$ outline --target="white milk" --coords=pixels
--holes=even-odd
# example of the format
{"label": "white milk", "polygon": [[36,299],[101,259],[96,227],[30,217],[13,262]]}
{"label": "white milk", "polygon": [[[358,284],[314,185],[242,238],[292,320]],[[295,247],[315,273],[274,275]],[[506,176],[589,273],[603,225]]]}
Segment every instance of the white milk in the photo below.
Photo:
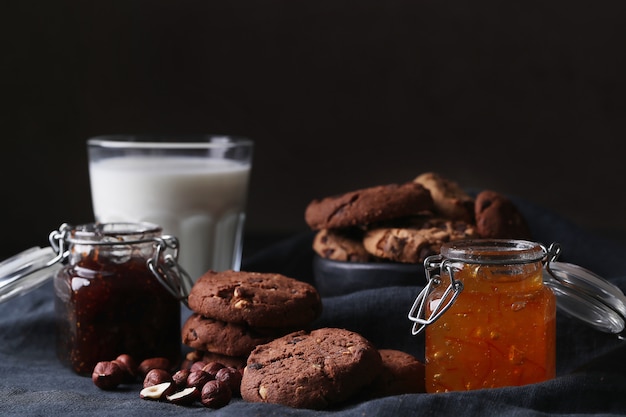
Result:
{"label": "white milk", "polygon": [[108,158],[91,163],[89,168],[93,206],[96,221],[103,222],[128,221],[145,221],[162,225],[164,234],[176,235],[180,242],[179,262],[194,280],[208,270],[238,269],[241,261],[241,248],[250,165],[230,160],[211,158],[183,157],[138,157]]}

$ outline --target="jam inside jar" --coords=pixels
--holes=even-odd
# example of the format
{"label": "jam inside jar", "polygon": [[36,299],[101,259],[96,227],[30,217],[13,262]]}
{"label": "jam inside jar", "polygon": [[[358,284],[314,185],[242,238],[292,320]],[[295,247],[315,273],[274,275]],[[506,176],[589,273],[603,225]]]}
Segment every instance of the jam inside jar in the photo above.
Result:
{"label": "jam inside jar", "polygon": [[431,393],[522,385],[544,381],[555,377],[556,361],[556,298],[551,289],[543,284],[543,263],[545,249],[537,243],[515,240],[491,240],[487,241],[463,241],[444,244],[439,257],[440,274],[424,299],[425,316],[439,316],[425,327],[425,366],[426,390]]}
{"label": "jam inside jar", "polygon": [[130,354],[137,362],[150,357],[165,357],[176,364],[181,354],[180,324],[181,320],[181,302],[163,286],[149,267],[147,261],[154,257],[156,249],[155,240],[161,237],[161,228],[155,225],[140,223],[105,223],[83,225],[69,231],[66,236],[68,263],[54,278],[55,304],[57,335],[57,354],[61,362],[79,374],[90,375],[97,362],[114,359],[122,353]]}

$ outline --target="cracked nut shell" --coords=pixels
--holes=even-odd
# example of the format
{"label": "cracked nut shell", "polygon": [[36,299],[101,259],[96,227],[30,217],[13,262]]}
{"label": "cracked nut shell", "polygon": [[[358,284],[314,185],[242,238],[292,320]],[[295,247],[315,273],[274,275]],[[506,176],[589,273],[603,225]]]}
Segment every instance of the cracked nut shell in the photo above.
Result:
{"label": "cracked nut shell", "polygon": [[144,388],[140,392],[140,398],[148,400],[157,400],[161,401],[166,400],[167,395],[172,395],[175,391],[175,385],[171,382],[165,382],[160,384],[154,385]]}
{"label": "cracked nut shell", "polygon": [[183,405],[188,405],[200,399],[201,391],[196,387],[188,387],[181,390],[170,395],[166,396],[167,401],[174,404]]}

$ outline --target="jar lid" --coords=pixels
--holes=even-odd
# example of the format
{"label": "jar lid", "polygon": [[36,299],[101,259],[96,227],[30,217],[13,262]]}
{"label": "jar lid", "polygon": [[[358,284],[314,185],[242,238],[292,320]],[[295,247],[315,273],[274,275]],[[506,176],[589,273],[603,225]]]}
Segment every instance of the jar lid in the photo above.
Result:
{"label": "jar lid", "polygon": [[609,333],[621,333],[626,328],[626,297],[618,287],[594,273],[580,266],[568,263],[552,261],[548,263],[544,271],[544,283],[552,289],[556,296],[558,308],[565,313],[582,321],[598,330]]}
{"label": "jar lid", "polygon": [[[536,258],[534,249],[527,253],[534,256],[525,256],[529,246],[516,241],[475,242],[469,241],[442,249],[442,254],[453,255],[453,259],[468,263],[479,262],[471,250],[472,245],[481,245],[481,249],[489,248],[487,263],[498,264],[511,264],[510,258],[501,259],[498,251],[492,251],[496,247],[503,248],[504,252],[514,247],[523,251],[523,261],[530,259],[537,261],[544,260],[543,277],[544,284],[552,290],[556,297],[558,309],[566,314],[583,322],[602,332],[618,334],[621,339],[626,327],[626,297],[621,289],[598,275],[578,265],[556,261],[561,251],[560,244],[554,243],[548,248],[540,244],[542,256]],[[438,275],[432,272],[441,269],[448,260],[446,256],[434,255],[427,258],[424,262],[427,280],[427,284],[416,298],[408,314],[408,319],[414,322],[412,330],[413,335],[420,333],[426,326],[432,324],[452,305],[463,289],[462,282],[451,277],[449,286],[445,291],[448,296],[448,302],[439,304],[427,317],[425,305],[429,294],[440,281]],[[454,251],[460,244],[459,255]]]}
{"label": "jar lid", "polygon": [[488,264],[492,265],[499,264],[505,265],[520,264],[542,261],[546,257],[547,249],[539,243],[524,240],[506,239],[474,239],[470,240],[465,240],[446,242],[441,246],[440,253],[444,258],[468,263]]}
{"label": "jar lid", "polygon": [[32,247],[0,263],[0,303],[26,293],[37,288],[53,277],[63,265],[57,262],[58,257],[55,251],[50,247]]}
{"label": "jar lid", "polygon": [[50,247],[32,247],[0,263],[0,303],[33,290],[55,276],[63,266],[63,262],[71,252],[66,249],[67,243],[91,245],[108,245],[112,246],[151,243],[154,250],[152,256],[146,259],[146,265],[161,285],[177,299],[186,304],[188,295],[194,283],[188,274],[177,262],[179,245],[177,237],[161,234],[161,226],[150,223],[91,223],[74,227],[63,223],[60,228],[49,235]]}

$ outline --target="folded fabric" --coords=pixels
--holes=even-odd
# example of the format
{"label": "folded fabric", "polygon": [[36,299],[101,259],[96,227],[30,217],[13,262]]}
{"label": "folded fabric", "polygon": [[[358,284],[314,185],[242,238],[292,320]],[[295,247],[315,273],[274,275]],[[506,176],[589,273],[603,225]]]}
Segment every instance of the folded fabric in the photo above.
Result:
{"label": "folded fabric", "polygon": [[[557,320],[557,377],[544,383],[515,387],[443,394],[416,394],[396,396],[358,403],[348,403],[337,409],[319,412],[268,404],[248,403],[240,399],[233,400],[227,407],[210,412],[217,416],[266,415],[304,416],[333,415],[342,417],[357,416],[444,415],[468,416],[501,415],[519,416],[536,415],[626,415],[626,343],[614,335],[605,334],[560,313]],[[102,391],[95,387],[89,378],[77,376],[59,363],[55,355],[53,286],[49,283],[28,294],[0,304],[0,415],[44,415],[49,416],[71,414],[89,416],[115,415],[152,416],[207,412],[201,407],[184,409],[170,404],[139,400],[138,389]],[[423,335],[412,336],[408,311],[421,287],[417,285],[413,287],[390,287],[323,299],[324,312],[314,323],[315,327],[343,327],[360,333],[380,348],[399,349],[423,358]],[[588,234],[554,213],[520,200],[514,200],[528,220],[536,241],[544,243],[559,242],[563,248],[561,260],[578,264],[603,276],[622,289],[626,289],[626,248],[616,243]],[[262,272],[276,272],[313,283],[311,267],[313,257],[311,232],[304,232],[257,253],[244,261],[243,269]],[[183,321],[191,313],[183,307]]]}

